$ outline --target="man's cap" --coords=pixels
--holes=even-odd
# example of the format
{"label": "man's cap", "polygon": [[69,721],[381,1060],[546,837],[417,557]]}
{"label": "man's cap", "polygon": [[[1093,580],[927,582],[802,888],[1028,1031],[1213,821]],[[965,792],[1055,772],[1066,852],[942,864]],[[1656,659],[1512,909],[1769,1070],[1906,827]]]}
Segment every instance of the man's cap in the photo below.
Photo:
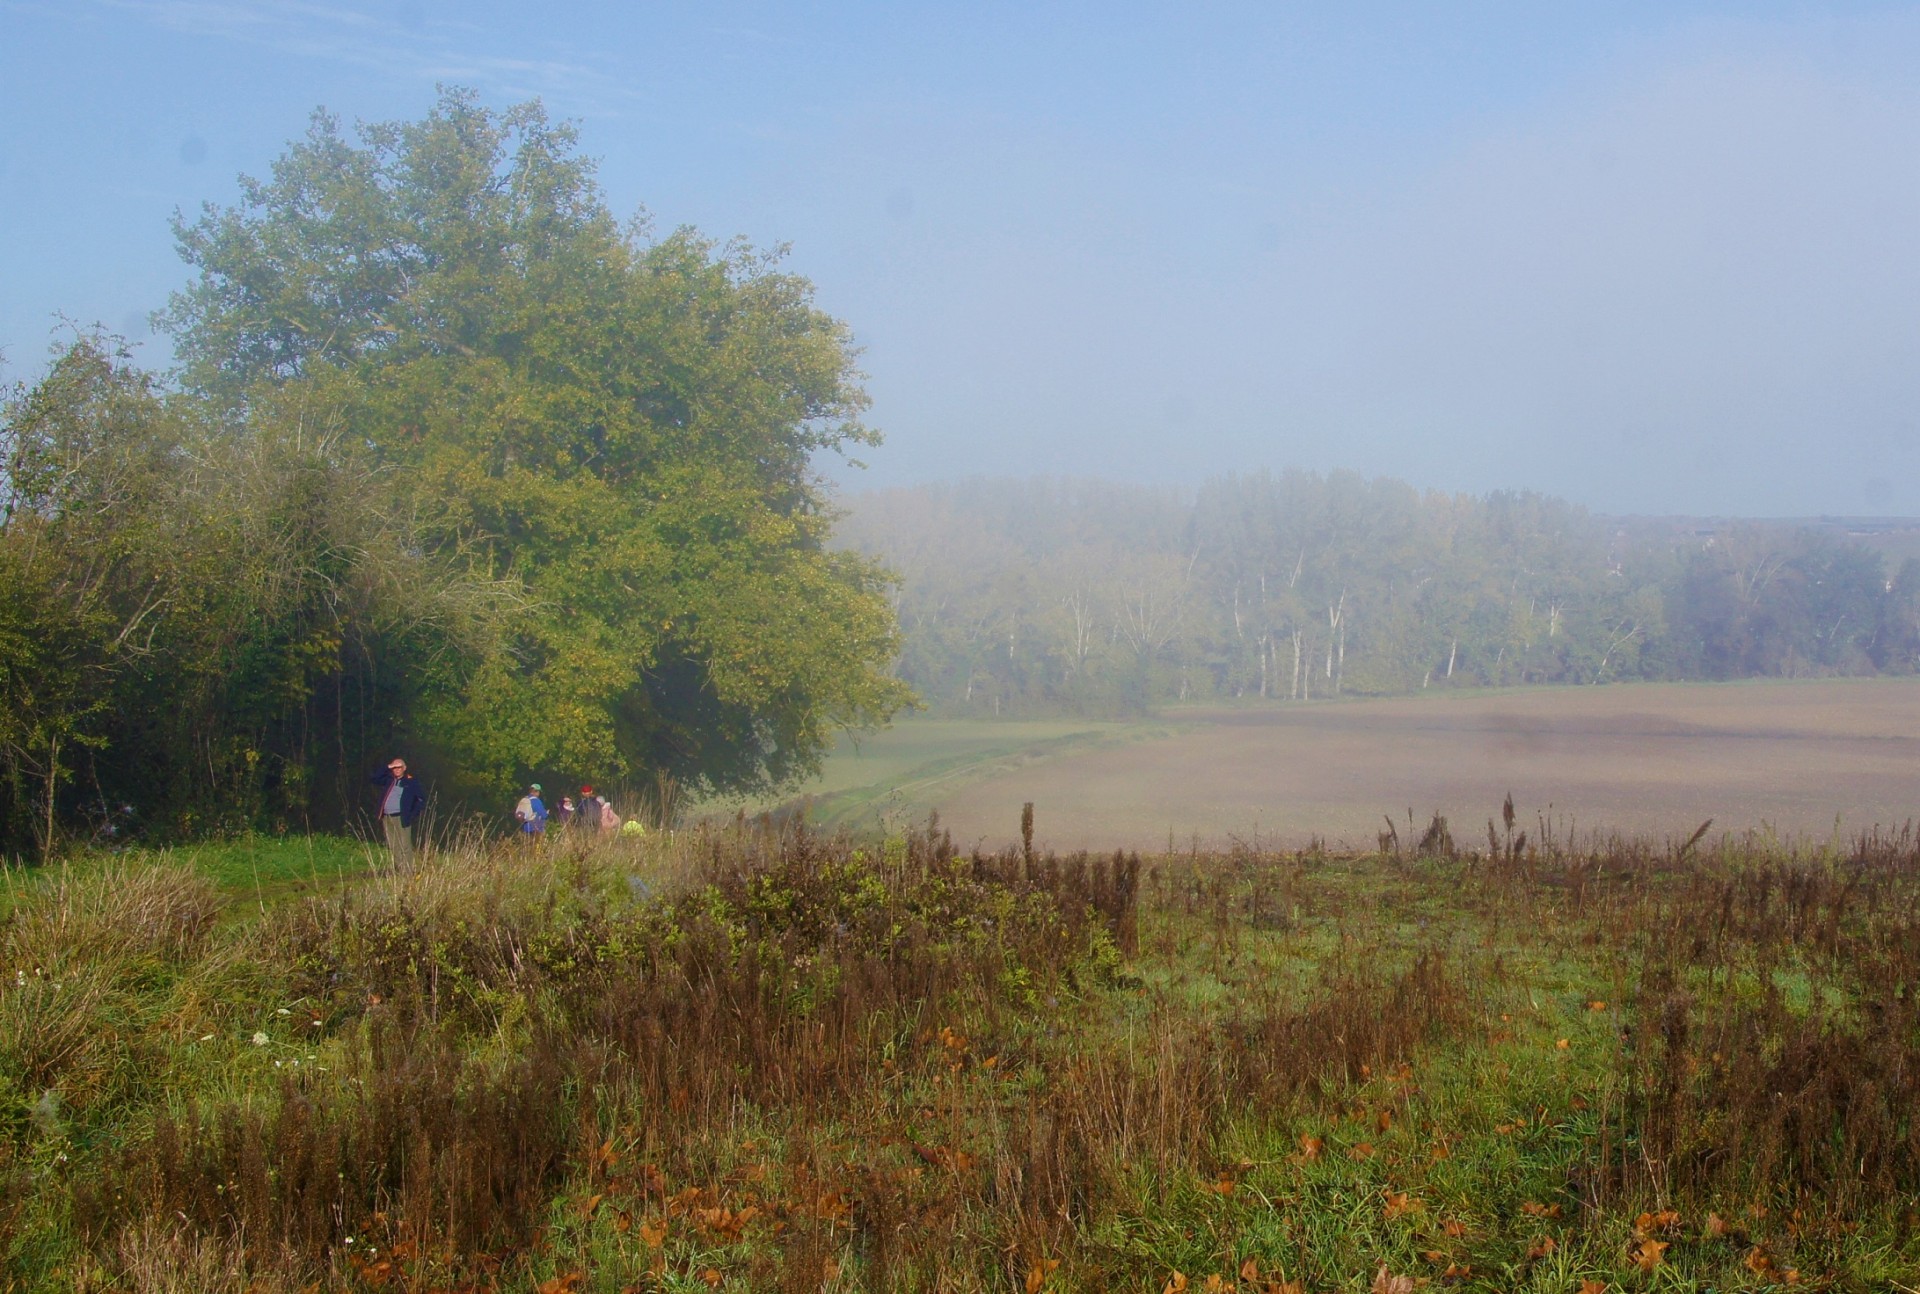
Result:
{"label": "man's cap", "polygon": [[581,786],[582,794],[590,795],[594,793],[594,789],[590,784]]}
{"label": "man's cap", "polygon": [[538,782],[530,784],[530,790],[536,792],[542,791],[542,786]]}

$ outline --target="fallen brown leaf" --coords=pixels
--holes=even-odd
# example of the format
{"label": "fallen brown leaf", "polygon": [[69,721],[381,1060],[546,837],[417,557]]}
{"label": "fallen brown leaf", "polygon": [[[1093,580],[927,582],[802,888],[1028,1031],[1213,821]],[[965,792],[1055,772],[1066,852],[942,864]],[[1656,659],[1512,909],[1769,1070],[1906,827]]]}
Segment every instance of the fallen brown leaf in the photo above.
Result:
{"label": "fallen brown leaf", "polygon": [[1417,1288],[1417,1281],[1411,1276],[1390,1274],[1386,1265],[1382,1263],[1377,1270],[1369,1294],[1413,1294]]}

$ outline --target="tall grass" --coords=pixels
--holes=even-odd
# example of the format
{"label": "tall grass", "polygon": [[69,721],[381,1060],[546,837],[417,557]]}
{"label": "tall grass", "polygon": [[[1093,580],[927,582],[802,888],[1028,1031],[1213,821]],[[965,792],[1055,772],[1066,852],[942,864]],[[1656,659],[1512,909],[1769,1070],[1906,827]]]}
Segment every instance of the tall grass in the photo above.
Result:
{"label": "tall grass", "polygon": [[1754,841],[1600,842],[1581,850],[1496,836],[1485,855],[1430,849],[1358,859],[1257,850],[1151,858],[960,853],[938,826],[886,841],[824,837],[793,823],[618,840],[455,841],[417,869],[263,907],[172,863],[42,877],[22,890],[0,933],[0,1253],[13,1286],[38,1289],[764,1289],[1389,1288],[1415,1277],[1467,1288],[1573,1290],[1582,1281],[1706,1289],[1786,1283],[1871,1289],[1920,1264],[1909,1201],[1920,1189],[1920,1019],[1920,852],[1910,831],[1805,854]]}

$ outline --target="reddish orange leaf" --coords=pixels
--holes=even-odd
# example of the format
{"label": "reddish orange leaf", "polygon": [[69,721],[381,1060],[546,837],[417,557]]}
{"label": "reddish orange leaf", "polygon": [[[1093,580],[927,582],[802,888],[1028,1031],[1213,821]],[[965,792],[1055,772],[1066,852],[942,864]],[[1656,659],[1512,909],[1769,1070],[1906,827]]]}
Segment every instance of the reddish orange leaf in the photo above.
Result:
{"label": "reddish orange leaf", "polygon": [[1553,1236],[1543,1236],[1534,1242],[1525,1253],[1526,1260],[1531,1261],[1543,1258],[1551,1254],[1557,1246]]}
{"label": "reddish orange leaf", "polygon": [[1634,1228],[1636,1235],[1645,1236],[1671,1232],[1677,1229],[1681,1220],[1680,1214],[1675,1210],[1667,1209],[1650,1213],[1644,1212],[1637,1217]]}
{"label": "reddish orange leaf", "polygon": [[1042,1258],[1036,1260],[1030,1268],[1025,1281],[1026,1294],[1038,1294],[1053,1271],[1059,1267],[1059,1260]]}
{"label": "reddish orange leaf", "polygon": [[1634,1265],[1642,1272],[1650,1272],[1662,1265],[1664,1250],[1669,1247],[1669,1242],[1647,1238],[1639,1241],[1631,1256]]}
{"label": "reddish orange leaf", "polygon": [[1182,1272],[1175,1268],[1163,1287],[1162,1294],[1184,1294],[1189,1285],[1189,1278]]}
{"label": "reddish orange leaf", "polygon": [[1324,1141],[1320,1137],[1303,1134],[1299,1137],[1300,1151],[1300,1157],[1305,1160],[1310,1161],[1318,1160],[1322,1155],[1324,1147]]}

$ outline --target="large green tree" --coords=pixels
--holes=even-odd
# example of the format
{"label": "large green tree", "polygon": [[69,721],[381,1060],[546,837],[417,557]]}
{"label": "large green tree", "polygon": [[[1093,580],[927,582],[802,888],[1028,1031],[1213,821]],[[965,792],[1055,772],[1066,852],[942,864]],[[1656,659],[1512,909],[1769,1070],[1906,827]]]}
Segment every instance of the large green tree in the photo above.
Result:
{"label": "large green tree", "polygon": [[175,224],[181,252],[198,274],[166,312],[185,381],[239,431],[325,429],[336,460],[362,460],[382,479],[410,542],[498,591],[497,633],[405,699],[400,729],[428,736],[464,768],[492,782],[541,769],[601,777],[657,772],[699,790],[738,791],[776,786],[814,767],[837,727],[881,722],[909,699],[887,668],[898,646],[882,567],[827,546],[831,517],[814,456],[874,441],[848,329],[813,304],[811,285],[768,256],[680,229],[661,238],[613,217],[569,126],[552,124],[536,103],[494,113],[464,91],[447,91],[424,120],[345,130],[324,113],[263,179],[245,181],[241,202]]}

